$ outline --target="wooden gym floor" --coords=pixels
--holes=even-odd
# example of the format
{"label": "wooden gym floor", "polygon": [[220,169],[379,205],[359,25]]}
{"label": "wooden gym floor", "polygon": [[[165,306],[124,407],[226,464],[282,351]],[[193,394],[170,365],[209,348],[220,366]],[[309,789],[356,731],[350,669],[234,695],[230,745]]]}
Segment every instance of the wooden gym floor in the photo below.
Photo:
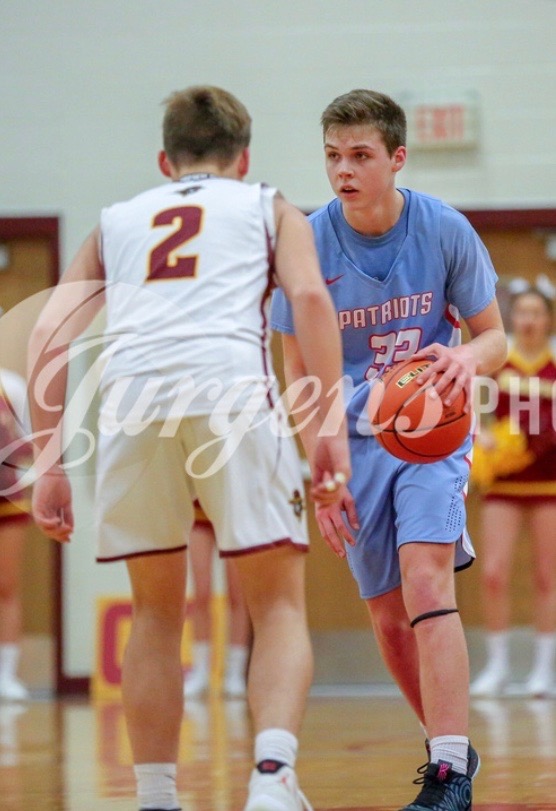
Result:
{"label": "wooden gym floor", "polygon": [[[121,704],[94,702],[84,699],[35,698],[25,705],[0,704],[0,810],[5,811],[135,811],[134,784]],[[310,699],[302,734],[298,770],[301,786],[316,810],[339,809],[346,811],[395,811],[415,798],[418,788],[412,784],[416,769],[426,758],[420,729],[401,698],[394,695],[347,696],[314,694]],[[556,700],[505,699],[473,702],[471,711],[472,739],[484,763],[474,788],[474,811],[556,811]],[[205,701],[191,702],[185,709],[178,775],[182,811],[242,811],[253,756],[245,701],[225,701],[214,695]]]}

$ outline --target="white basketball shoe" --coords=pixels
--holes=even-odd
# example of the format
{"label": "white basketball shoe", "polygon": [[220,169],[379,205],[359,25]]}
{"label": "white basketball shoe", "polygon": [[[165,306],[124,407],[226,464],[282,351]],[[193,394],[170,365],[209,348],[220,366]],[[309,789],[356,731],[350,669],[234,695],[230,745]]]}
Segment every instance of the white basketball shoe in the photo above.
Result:
{"label": "white basketball shoe", "polygon": [[525,682],[524,689],[525,695],[534,698],[540,698],[553,697],[555,693],[555,686],[552,672],[546,671],[532,671]]}
{"label": "white basketball shoe", "polygon": [[470,695],[473,697],[494,698],[503,695],[506,689],[509,679],[509,675],[505,669],[489,666],[487,666],[470,685]]}
{"label": "white basketball shoe", "polygon": [[249,795],[244,811],[314,811],[299,787],[296,775],[293,769],[288,766],[282,766],[276,773],[261,773],[255,768],[252,773],[249,785]]}

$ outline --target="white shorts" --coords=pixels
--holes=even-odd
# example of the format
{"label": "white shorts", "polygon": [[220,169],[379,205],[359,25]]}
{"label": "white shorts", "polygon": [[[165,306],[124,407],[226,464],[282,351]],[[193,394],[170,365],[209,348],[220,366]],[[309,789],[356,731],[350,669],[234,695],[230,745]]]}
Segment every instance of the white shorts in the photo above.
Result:
{"label": "white shorts", "polygon": [[190,417],[174,424],[171,430],[159,422],[142,427],[136,435],[130,436],[120,430],[113,437],[102,433],[99,438],[97,465],[96,507],[97,560],[103,563],[135,556],[184,549],[194,520],[194,499],[197,498],[215,530],[218,549],[222,557],[257,551],[288,543],[304,551],[309,547],[305,516],[304,488],[296,445],[291,437],[278,436],[267,418],[246,432],[237,420],[222,438],[228,419],[213,415]]}

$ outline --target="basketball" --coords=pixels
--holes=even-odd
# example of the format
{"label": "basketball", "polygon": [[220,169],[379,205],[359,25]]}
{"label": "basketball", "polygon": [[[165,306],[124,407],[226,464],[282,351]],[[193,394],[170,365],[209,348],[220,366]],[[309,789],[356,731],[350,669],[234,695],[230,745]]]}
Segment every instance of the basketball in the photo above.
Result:
{"label": "basketball", "polygon": [[380,445],[394,456],[406,462],[426,464],[444,459],[461,446],[470,429],[471,423],[471,411],[465,413],[466,394],[462,391],[451,406],[446,406],[439,397],[430,397],[431,382],[419,386],[415,380],[433,361],[424,359],[407,361],[394,365],[372,388],[368,407],[373,432]]}

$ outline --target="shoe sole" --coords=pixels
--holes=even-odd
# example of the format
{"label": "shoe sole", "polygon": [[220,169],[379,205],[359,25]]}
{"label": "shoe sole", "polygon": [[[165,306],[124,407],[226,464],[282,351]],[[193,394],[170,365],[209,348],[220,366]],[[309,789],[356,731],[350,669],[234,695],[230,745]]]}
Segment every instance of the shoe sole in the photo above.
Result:
{"label": "shoe sole", "polygon": [[278,801],[274,798],[270,797],[261,796],[245,807],[244,811],[293,811],[293,806],[286,806],[285,804]]}

